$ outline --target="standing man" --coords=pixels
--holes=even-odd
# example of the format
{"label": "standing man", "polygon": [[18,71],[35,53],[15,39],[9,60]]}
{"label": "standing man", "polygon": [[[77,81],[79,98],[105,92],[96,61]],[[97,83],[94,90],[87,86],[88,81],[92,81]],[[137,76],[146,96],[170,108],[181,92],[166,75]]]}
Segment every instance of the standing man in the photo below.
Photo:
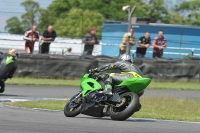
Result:
{"label": "standing man", "polygon": [[92,54],[94,47],[95,44],[99,44],[99,40],[96,34],[96,29],[95,28],[91,28],[89,34],[86,34],[82,41],[82,43],[84,43],[85,44],[84,49],[83,55],[92,55]]}
{"label": "standing man", "polygon": [[49,25],[47,29],[48,30],[45,30],[42,36],[42,43],[40,47],[40,49],[42,54],[48,54],[49,52],[50,47],[49,49],[49,47],[52,41],[53,42],[57,36],[56,33],[56,31],[54,30],[52,25]]}
{"label": "standing man", "polygon": [[129,45],[130,45],[129,49],[129,53],[127,54],[130,54],[130,51],[131,47],[135,45],[135,41],[136,39],[134,33],[134,28],[130,28],[128,33],[125,33],[123,37],[121,46],[120,47],[120,54],[122,55],[126,53],[126,46],[128,38],[129,37],[130,37],[129,40]]}
{"label": "standing man", "polygon": [[25,46],[25,52],[29,54],[32,54],[33,53],[35,41],[38,41],[39,39],[39,32],[35,30],[37,30],[37,26],[32,26],[31,30],[25,32],[24,37],[23,37],[25,41],[26,39]]}
{"label": "standing man", "polygon": [[164,38],[163,32],[161,29],[158,33],[158,36],[154,38],[153,45],[152,43],[153,47],[153,58],[157,58],[155,57],[159,58],[162,58],[163,56],[163,50],[166,46],[167,44],[167,40],[165,36]]}
{"label": "standing man", "polygon": [[137,58],[141,58],[145,57],[146,51],[149,46],[150,46],[151,42],[150,34],[147,30],[144,35],[145,36],[140,37],[139,40],[138,46],[136,50],[136,56]]}

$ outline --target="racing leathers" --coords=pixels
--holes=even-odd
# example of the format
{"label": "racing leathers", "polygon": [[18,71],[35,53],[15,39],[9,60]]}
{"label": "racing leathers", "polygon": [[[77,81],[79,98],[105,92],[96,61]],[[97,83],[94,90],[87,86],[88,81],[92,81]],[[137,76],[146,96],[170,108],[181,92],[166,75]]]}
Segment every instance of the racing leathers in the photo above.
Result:
{"label": "racing leathers", "polygon": [[119,62],[111,63],[110,63],[95,69],[95,71],[99,72],[103,72],[107,70],[116,70],[116,69],[120,71],[122,73],[116,73],[104,74],[104,77],[103,75],[105,82],[105,90],[104,90],[106,94],[112,94],[112,84],[118,84],[122,82],[123,81],[128,78],[139,77],[143,77],[143,74],[139,68],[133,64],[127,61],[117,61]]}
{"label": "racing leathers", "polygon": [[0,88],[1,86],[0,91],[1,94],[3,92],[5,87],[5,83],[4,83],[8,78],[12,78],[17,68],[17,63],[14,57],[6,54],[1,54],[0,57]]}

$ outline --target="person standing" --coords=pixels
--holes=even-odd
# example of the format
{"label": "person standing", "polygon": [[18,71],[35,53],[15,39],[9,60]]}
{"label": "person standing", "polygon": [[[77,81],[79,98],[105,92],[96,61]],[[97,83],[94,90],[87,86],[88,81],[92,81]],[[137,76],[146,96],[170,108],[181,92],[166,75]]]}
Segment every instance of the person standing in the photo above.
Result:
{"label": "person standing", "polygon": [[34,47],[35,41],[38,41],[39,39],[39,32],[35,30],[37,30],[37,26],[32,26],[31,30],[25,32],[23,39],[26,40],[25,45],[25,52],[29,54],[33,54]]}
{"label": "person standing", "polygon": [[126,53],[126,46],[128,38],[129,38],[129,43],[130,47],[129,45],[129,50],[128,54],[130,54],[130,51],[131,47],[135,45],[135,41],[136,39],[134,33],[134,28],[130,28],[128,33],[125,33],[123,37],[121,46],[120,47],[120,54],[122,55]]}
{"label": "person standing", "polygon": [[92,55],[92,54],[94,47],[95,44],[99,44],[99,40],[96,34],[96,29],[95,28],[91,28],[89,33],[85,35],[82,41],[82,43],[86,44],[85,45],[84,48],[83,55]]}
{"label": "person standing", "polygon": [[40,47],[40,50],[42,54],[48,54],[49,52],[50,47],[49,49],[49,47],[52,41],[53,42],[57,36],[56,33],[56,31],[54,30],[52,25],[49,25],[47,29],[48,30],[45,30],[42,36],[42,43]]}
{"label": "person standing", "polygon": [[157,58],[155,57],[160,58],[164,57],[163,56],[163,50],[166,46],[167,44],[167,40],[165,36],[162,34],[164,34],[162,30],[159,30],[158,35],[158,36],[154,38],[152,46],[153,46],[153,58]]}
{"label": "person standing", "polygon": [[138,46],[136,50],[136,56],[137,58],[141,58],[145,57],[146,51],[149,46],[150,46],[151,42],[150,34],[147,30],[144,35],[145,36],[140,37],[139,40]]}

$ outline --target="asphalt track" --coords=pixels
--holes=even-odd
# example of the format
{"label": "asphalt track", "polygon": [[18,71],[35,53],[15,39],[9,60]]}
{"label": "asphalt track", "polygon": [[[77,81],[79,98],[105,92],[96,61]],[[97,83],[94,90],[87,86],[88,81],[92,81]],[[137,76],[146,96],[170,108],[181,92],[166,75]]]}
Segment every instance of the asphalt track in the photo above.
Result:
{"label": "asphalt track", "polygon": [[[81,90],[77,87],[65,87],[59,86],[61,87],[53,86],[23,86],[7,85],[4,93],[2,95],[0,92],[0,98],[15,98],[28,97],[47,98],[70,98],[75,94],[79,92]],[[186,98],[199,99],[200,101],[200,89],[199,91],[193,90],[194,91],[180,90],[148,90],[147,88],[144,95],[147,96],[155,95],[162,96],[172,96],[180,98]]]}
{"label": "asphalt track", "polygon": [[[44,111],[30,110],[15,108],[4,107],[0,105],[0,133],[200,133],[200,123],[193,123],[173,121],[166,121],[150,119],[133,119],[131,118],[125,121],[112,121],[109,117],[101,118],[96,118],[80,115],[74,118],[66,118],[62,112],[52,111]],[[34,97],[59,98],[68,98],[75,94],[79,89],[76,87],[51,87],[29,86],[7,86],[4,94],[0,94],[0,98],[13,98]],[[182,98],[189,98],[200,99],[200,91],[169,91],[165,90],[161,91],[155,90],[149,90],[145,92],[145,95],[168,95],[177,97]]]}

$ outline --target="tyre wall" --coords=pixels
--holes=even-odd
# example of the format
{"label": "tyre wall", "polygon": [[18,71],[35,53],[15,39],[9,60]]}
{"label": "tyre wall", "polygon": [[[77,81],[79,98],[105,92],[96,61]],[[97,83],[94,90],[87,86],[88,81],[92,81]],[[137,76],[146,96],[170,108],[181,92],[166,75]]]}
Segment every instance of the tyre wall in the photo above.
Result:
{"label": "tyre wall", "polygon": [[[18,63],[18,67],[17,71],[15,75],[22,77],[27,77],[25,76],[31,77],[54,78],[79,78],[83,76],[89,69],[97,67],[103,65],[107,63],[111,63],[115,62],[119,59],[116,57],[113,58],[108,56],[81,56],[83,57],[77,56],[70,56],[48,55],[28,55],[24,54],[19,56]],[[174,81],[178,80],[185,81],[200,81],[200,60],[194,59],[149,59],[134,59],[134,64],[139,67],[146,77],[149,77],[153,79],[167,81],[165,80]]]}

